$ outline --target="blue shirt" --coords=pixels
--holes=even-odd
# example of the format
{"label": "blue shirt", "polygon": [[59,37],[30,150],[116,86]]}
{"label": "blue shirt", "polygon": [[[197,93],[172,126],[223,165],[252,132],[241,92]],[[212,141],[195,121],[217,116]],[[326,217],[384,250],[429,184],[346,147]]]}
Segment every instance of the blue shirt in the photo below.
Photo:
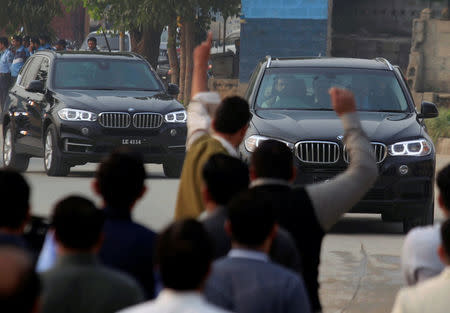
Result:
{"label": "blue shirt", "polygon": [[44,50],[53,50],[52,46],[51,45],[47,43],[47,44],[44,45],[39,47],[37,50],[39,51]]}
{"label": "blue shirt", "polygon": [[0,56],[0,73],[10,73],[10,67],[13,61],[14,56],[13,55],[9,49],[7,49],[3,51]]}
{"label": "blue shirt", "polygon": [[27,58],[27,50],[22,46],[16,50],[10,69],[11,73],[11,76],[16,77],[17,77],[19,73]]}

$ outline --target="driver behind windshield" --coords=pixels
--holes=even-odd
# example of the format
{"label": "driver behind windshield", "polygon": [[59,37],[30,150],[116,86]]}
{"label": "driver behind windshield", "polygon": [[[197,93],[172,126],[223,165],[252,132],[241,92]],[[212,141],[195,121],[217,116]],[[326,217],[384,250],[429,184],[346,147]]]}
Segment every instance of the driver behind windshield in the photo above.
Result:
{"label": "driver behind windshield", "polygon": [[269,108],[274,107],[276,103],[280,101],[280,100],[286,93],[287,88],[289,83],[288,79],[284,77],[276,77],[274,80],[273,86],[271,90],[266,96],[268,99],[263,102],[261,106],[263,108]]}

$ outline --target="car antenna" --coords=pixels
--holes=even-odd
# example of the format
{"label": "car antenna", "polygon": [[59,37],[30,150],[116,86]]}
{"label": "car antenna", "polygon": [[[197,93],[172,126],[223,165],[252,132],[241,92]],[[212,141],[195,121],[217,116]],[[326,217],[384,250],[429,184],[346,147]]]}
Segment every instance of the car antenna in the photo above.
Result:
{"label": "car antenna", "polygon": [[109,52],[111,53],[111,49],[109,43],[109,42],[106,35],[103,26],[102,28],[102,32],[106,42]]}

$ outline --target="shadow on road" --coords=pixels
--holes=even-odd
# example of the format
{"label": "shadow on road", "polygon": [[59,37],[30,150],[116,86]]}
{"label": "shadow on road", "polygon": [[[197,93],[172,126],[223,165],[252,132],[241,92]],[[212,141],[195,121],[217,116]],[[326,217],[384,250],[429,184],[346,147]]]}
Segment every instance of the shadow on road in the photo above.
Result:
{"label": "shadow on road", "polygon": [[330,233],[337,234],[386,234],[403,235],[403,230],[402,223],[398,222],[383,222],[381,218],[367,217],[355,217],[346,217],[342,218],[340,222],[331,229]]}

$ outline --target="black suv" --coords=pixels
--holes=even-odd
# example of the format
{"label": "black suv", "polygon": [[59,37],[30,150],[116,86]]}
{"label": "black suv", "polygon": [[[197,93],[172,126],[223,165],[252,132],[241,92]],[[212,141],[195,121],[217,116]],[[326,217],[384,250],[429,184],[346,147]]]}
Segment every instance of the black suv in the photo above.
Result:
{"label": "black suv", "polygon": [[387,60],[380,58],[373,60],[328,58],[286,59],[268,57],[258,65],[251,78],[246,96],[254,115],[240,152],[246,160],[261,141],[271,138],[284,142],[292,149],[298,169],[297,183],[306,184],[327,180],[345,170],[350,160],[343,142],[343,128],[339,118],[332,109],[328,92],[330,87],[335,86],[348,89],[354,92],[362,125],[371,142],[378,163],[380,175],[374,186],[359,203],[350,211],[357,213],[381,213],[383,220],[396,221],[403,221],[405,231],[416,225],[432,224],[434,217],[434,196],[435,150],[432,141],[427,133],[423,119],[437,116],[438,112],[435,104],[424,102],[421,107],[421,113],[417,112],[409,89],[399,68],[390,64]]}
{"label": "black suv", "polygon": [[180,174],[185,154],[186,126],[186,113],[184,107],[173,98],[178,92],[177,85],[170,85],[166,89],[156,73],[142,57],[132,53],[106,53],[41,51],[31,56],[23,67],[14,86],[11,88],[2,117],[4,138],[3,149],[3,157],[4,165],[22,171],[27,169],[30,157],[43,157],[46,172],[50,176],[63,176],[68,174],[72,166],[98,161],[118,146],[130,146],[144,155],[145,162],[163,164],[164,173],[169,177],[176,177]]}

